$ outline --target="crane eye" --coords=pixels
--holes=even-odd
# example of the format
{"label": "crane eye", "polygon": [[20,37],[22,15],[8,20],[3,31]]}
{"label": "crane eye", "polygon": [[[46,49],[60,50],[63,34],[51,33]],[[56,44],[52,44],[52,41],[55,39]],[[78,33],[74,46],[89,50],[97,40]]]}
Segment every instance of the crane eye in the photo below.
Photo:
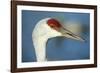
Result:
{"label": "crane eye", "polygon": [[50,26],[51,28],[55,28],[55,27],[52,23]]}
{"label": "crane eye", "polygon": [[56,26],[51,26],[51,28],[54,28]]}
{"label": "crane eye", "polygon": [[53,24],[50,24],[50,28],[57,30],[58,30],[60,29]]}

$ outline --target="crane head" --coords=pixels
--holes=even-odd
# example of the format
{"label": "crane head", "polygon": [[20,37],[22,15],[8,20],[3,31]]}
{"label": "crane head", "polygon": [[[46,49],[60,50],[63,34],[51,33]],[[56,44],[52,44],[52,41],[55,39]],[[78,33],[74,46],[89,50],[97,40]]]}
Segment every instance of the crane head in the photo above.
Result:
{"label": "crane head", "polygon": [[52,18],[48,20],[47,23],[50,28],[55,30],[60,33],[61,33],[61,36],[63,36],[67,38],[73,39],[81,41],[84,41],[84,39],[79,36],[75,34],[63,27],[59,21],[55,19]]}

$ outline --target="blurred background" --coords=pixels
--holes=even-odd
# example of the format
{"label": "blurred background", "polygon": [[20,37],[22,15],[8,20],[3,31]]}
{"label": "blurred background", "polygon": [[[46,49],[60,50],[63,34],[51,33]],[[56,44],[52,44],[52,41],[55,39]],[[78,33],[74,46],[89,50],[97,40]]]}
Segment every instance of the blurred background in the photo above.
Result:
{"label": "blurred background", "polygon": [[67,12],[58,12],[38,11],[22,10],[22,62],[35,62],[36,60],[35,52],[34,47],[32,40],[32,32],[34,28],[38,21],[40,21],[42,19],[50,17],[48,18],[54,18],[58,20],[62,25],[63,23],[63,26],[71,31],[76,34],[80,36],[85,39],[85,42],[78,41],[64,38],[65,37],[59,37],[53,38],[48,40],[46,48],[46,53],[48,61],[53,61],[70,60],[82,60],[89,59],[90,57],[90,30],[89,32],[90,28],[89,29],[90,25],[90,17],[89,13],[83,13]]}

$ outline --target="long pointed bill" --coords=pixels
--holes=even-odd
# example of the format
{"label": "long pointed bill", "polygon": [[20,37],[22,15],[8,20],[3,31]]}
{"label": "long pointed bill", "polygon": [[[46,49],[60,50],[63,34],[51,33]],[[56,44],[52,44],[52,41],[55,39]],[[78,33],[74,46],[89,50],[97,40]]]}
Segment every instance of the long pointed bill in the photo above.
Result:
{"label": "long pointed bill", "polygon": [[86,41],[84,39],[77,35],[68,30],[64,28],[63,27],[60,31],[64,37],[71,39],[73,39],[81,41]]}

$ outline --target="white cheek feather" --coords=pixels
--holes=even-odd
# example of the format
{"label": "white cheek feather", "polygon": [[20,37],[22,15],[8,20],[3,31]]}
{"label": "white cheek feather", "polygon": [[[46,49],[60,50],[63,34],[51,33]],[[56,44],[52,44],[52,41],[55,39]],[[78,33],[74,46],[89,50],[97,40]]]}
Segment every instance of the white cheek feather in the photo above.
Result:
{"label": "white cheek feather", "polygon": [[61,36],[61,33],[57,31],[56,30],[51,28],[47,25],[45,25],[45,26],[47,30],[45,30],[46,32],[45,36],[47,37],[45,38],[49,38],[47,39],[59,36]]}

